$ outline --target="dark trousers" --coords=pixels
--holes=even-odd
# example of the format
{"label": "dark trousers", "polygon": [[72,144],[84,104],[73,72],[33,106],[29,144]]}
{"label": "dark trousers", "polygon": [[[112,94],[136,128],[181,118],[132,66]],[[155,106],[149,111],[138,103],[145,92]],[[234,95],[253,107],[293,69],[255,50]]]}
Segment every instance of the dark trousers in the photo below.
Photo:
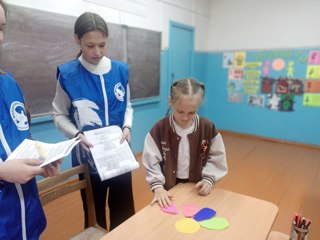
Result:
{"label": "dark trousers", "polygon": [[[119,225],[135,213],[134,206],[132,187],[132,181],[131,172],[103,181],[101,181],[98,174],[90,174],[92,188],[95,207],[96,216],[97,222],[102,228],[107,229],[106,216],[106,199],[108,202],[109,211],[110,219],[110,231]],[[88,226],[88,212],[86,206],[86,202],[85,191],[81,191],[81,196],[83,204],[84,213],[85,219],[85,228],[89,227]],[[108,200],[107,199],[107,193],[109,189]],[[80,180],[82,177],[80,175]]]}

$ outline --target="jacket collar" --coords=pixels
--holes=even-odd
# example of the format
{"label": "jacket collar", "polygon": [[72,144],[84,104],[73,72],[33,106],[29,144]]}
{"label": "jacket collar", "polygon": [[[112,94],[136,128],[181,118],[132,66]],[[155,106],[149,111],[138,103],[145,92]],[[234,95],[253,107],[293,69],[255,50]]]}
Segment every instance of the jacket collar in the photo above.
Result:
{"label": "jacket collar", "polygon": [[92,64],[87,62],[83,57],[82,54],[79,58],[79,60],[84,67],[85,68],[90,72],[91,72],[98,75],[105,74],[109,72],[111,68],[111,60],[108,58],[104,56],[97,65]]}

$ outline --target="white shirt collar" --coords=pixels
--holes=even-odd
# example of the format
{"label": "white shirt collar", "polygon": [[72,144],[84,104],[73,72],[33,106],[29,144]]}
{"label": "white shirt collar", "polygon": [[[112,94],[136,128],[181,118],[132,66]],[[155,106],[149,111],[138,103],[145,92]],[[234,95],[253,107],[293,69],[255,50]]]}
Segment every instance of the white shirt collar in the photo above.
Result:
{"label": "white shirt collar", "polygon": [[105,74],[109,72],[111,68],[111,60],[108,58],[104,56],[97,65],[92,64],[87,62],[83,57],[82,54],[79,58],[79,60],[84,67],[85,68],[90,72],[91,72],[98,75]]}
{"label": "white shirt collar", "polygon": [[192,125],[187,128],[181,128],[175,121],[174,119],[173,121],[176,132],[179,136],[187,135],[193,132],[195,127],[195,123],[196,122],[192,121]]}

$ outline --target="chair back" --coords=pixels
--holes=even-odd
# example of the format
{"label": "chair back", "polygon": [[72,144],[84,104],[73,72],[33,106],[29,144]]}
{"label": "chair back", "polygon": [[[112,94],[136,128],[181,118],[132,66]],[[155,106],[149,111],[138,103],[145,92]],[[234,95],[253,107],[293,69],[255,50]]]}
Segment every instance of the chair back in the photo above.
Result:
{"label": "chair back", "polygon": [[[71,193],[79,190],[84,189],[86,193],[88,213],[88,222],[89,226],[95,226],[97,225],[94,205],[89,173],[88,166],[84,164],[80,165],[72,168],[62,172],[56,176],[46,178],[42,180],[38,181],[37,186],[38,184],[39,194],[40,200],[43,206],[59,198]],[[80,180],[78,176],[79,174],[83,174],[83,180]]]}

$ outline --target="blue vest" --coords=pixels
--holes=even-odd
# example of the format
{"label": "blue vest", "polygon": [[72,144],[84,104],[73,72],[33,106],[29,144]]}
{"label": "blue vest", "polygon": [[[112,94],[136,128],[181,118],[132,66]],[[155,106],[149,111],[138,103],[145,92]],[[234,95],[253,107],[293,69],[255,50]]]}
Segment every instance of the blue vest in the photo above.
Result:
{"label": "blue vest", "polygon": [[[25,184],[15,184],[0,180],[0,239],[23,239],[23,235],[30,239],[38,239],[40,235],[46,227],[46,221],[40,201],[38,197],[38,192],[35,177]],[[10,74],[0,71],[0,127],[3,133],[0,132],[0,155],[1,161],[5,161],[10,153],[25,139],[30,137],[30,131],[26,111],[24,105],[24,99],[20,88]],[[26,232],[23,234],[23,225],[25,225]],[[23,208],[25,217],[22,220],[22,214]]]}
{"label": "blue vest", "polygon": [[[71,61],[58,66],[57,73],[57,78],[60,82],[61,86],[70,98],[71,104],[69,112],[70,119],[79,130],[84,131],[90,130],[111,125],[117,125],[122,127],[127,104],[128,67],[127,64],[117,61],[111,60],[111,70],[107,73],[103,74],[103,82],[101,81],[100,76],[87,70],[77,58]],[[83,163],[89,163],[90,173],[96,173],[96,169],[92,157],[80,148],[79,144],[72,153],[72,158],[73,166]]]}
{"label": "blue vest", "polygon": [[[82,66],[80,60],[76,59],[58,66],[57,77],[59,80],[62,87],[68,95],[72,104],[71,105],[69,115],[76,127],[80,130],[84,131],[106,126],[111,125],[118,125],[122,127],[124,119],[124,115],[126,110],[127,98],[128,70],[127,64],[117,61],[111,61],[111,70],[107,73],[103,75],[106,94],[107,96],[108,107],[107,111],[109,122],[106,122],[106,110],[105,105],[106,99],[104,99],[103,88],[101,83],[100,76],[90,72]],[[88,109],[79,109],[78,101],[85,101],[86,99],[90,104],[85,106],[85,108],[90,108],[91,114],[93,110],[99,118],[100,121],[92,120],[83,124],[79,124],[79,118],[81,119],[82,112],[86,113]],[[118,93],[119,92],[123,94],[120,97]],[[97,106],[91,106],[93,102]]]}

